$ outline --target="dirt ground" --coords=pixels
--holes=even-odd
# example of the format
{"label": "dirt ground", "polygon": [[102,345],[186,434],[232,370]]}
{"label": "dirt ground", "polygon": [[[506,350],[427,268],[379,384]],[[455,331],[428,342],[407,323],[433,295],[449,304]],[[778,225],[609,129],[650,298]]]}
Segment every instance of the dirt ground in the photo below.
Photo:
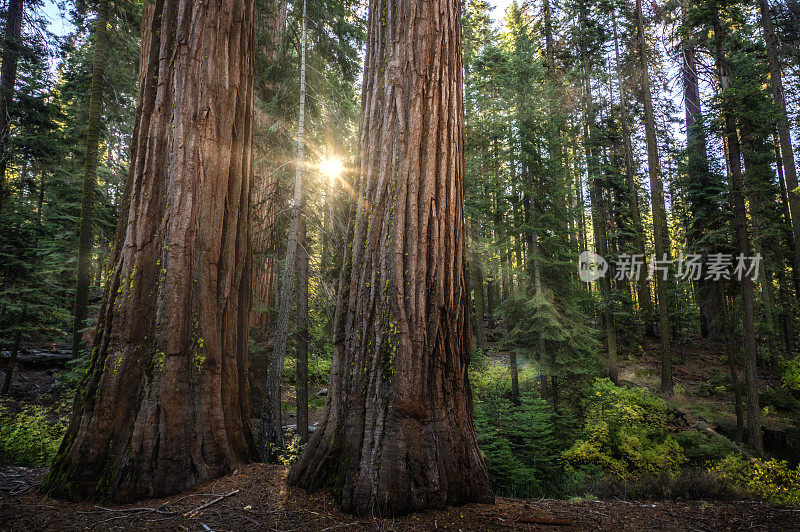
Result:
{"label": "dirt ground", "polygon": [[251,463],[235,473],[185,494],[123,506],[100,506],[87,503],[78,504],[53,499],[39,493],[37,488],[44,474],[43,470],[6,467],[0,469],[0,530],[141,530],[145,529],[218,531],[229,530],[327,531],[394,530],[671,530],[712,531],[723,530],[800,530],[800,509],[778,509],[765,504],[749,502],[660,501],[656,502],[531,500],[498,498],[495,505],[478,504],[421,513],[394,519],[374,519],[369,516],[355,516],[341,512],[330,496],[324,493],[311,494],[285,485],[285,468]]}

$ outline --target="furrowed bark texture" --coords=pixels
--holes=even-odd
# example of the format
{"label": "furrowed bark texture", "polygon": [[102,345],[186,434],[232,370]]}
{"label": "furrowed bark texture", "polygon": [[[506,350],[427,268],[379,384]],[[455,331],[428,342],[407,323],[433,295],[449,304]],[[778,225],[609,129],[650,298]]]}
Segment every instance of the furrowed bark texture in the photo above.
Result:
{"label": "furrowed bark texture", "polygon": [[250,192],[252,185],[253,35],[253,2],[159,0],[145,4],[140,69],[140,99],[132,147],[133,157],[90,365],[82,391],[77,395],[73,417],[43,490],[56,496],[124,501],[173,494],[234,470],[238,463],[253,458],[254,443],[248,425],[247,342],[251,297]]}
{"label": "furrowed bark texture", "polygon": [[370,1],[369,32],[363,90],[360,142],[361,164],[357,198],[351,210],[351,240],[340,282],[334,333],[335,358],[323,420],[291,474],[290,483],[312,489],[327,486],[333,490],[345,510],[362,514],[399,515],[412,511],[493,499],[486,469],[474,434],[471,393],[467,373],[471,344],[463,203],[464,153],[460,3],[456,0],[374,0]]}

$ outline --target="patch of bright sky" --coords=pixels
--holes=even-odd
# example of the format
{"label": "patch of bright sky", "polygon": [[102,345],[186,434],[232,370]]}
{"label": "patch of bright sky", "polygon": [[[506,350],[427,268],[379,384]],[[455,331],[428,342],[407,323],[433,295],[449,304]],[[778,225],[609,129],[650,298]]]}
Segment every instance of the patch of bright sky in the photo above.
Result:
{"label": "patch of bright sky", "polygon": [[500,27],[504,18],[506,10],[513,0],[490,0],[489,4],[495,8],[489,13],[494,23],[496,28]]}
{"label": "patch of bright sky", "polygon": [[57,36],[62,37],[68,34],[72,29],[72,25],[69,20],[63,17],[61,11],[56,2],[56,0],[45,0],[43,10],[49,21],[48,30]]}

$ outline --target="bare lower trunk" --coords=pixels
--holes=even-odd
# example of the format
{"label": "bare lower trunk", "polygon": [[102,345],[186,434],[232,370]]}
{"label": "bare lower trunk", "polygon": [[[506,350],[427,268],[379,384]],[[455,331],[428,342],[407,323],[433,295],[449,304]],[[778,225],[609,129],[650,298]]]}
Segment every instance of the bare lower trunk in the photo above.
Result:
{"label": "bare lower trunk", "polygon": [[250,194],[252,183],[253,45],[253,1],[201,4],[187,0],[157,0],[144,6],[140,71],[140,96],[132,144],[132,158],[89,370],[75,401],[73,417],[42,490],[60,497],[123,501],[174,494],[235,470],[237,465],[254,457],[249,421],[247,369],[248,321],[251,301]]}
{"label": "bare lower trunk", "polygon": [[521,404],[519,398],[519,382],[518,371],[517,354],[513,349],[510,353],[510,367],[512,383],[511,391],[512,395],[512,402],[515,406],[519,406]]}
{"label": "bare lower trunk", "polygon": [[726,352],[726,356],[734,395],[734,403],[736,418],[736,443],[741,444],[743,437],[744,419],[742,405],[742,400],[741,387],[738,374],[738,349],[734,334],[729,311],[727,297],[725,293],[725,287],[722,281],[713,282],[713,287],[719,308],[722,315]]}
{"label": "bare lower trunk", "polygon": [[456,0],[371,0],[360,131],[361,164],[357,198],[352,203],[349,247],[340,281],[334,332],[335,355],[328,398],[322,420],[288,480],[309,489],[330,487],[345,510],[365,515],[399,515],[413,511],[492,499],[487,472],[474,433],[471,396],[467,368],[470,356],[469,291],[466,269],[463,201],[464,139],[461,50],[461,4]]}
{"label": "bare lower trunk", "polygon": [[8,362],[6,367],[2,388],[0,388],[0,395],[6,395],[9,393],[12,380],[13,371],[17,360],[21,342],[21,330],[18,330],[15,336],[14,344],[12,346]]}
{"label": "bare lower trunk", "polygon": [[296,384],[297,422],[298,434],[303,444],[307,442],[309,437],[308,422],[308,349],[309,342],[308,289],[308,270],[309,266],[307,248],[306,221],[304,217],[300,221],[297,260],[297,298],[296,367]]}
{"label": "bare lower trunk", "polygon": [[471,264],[471,270],[473,278],[472,286],[474,293],[474,298],[475,316],[476,322],[474,327],[476,336],[476,341],[477,345],[482,351],[486,349],[486,343],[484,325],[484,299],[483,288],[484,284],[483,271],[479,263],[476,261]]}

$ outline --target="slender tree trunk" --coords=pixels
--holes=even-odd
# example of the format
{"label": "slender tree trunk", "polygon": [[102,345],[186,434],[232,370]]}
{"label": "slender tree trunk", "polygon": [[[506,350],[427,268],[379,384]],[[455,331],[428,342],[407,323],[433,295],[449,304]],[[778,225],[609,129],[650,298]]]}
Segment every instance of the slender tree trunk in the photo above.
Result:
{"label": "slender tree trunk", "polygon": [[[757,456],[761,456],[763,452],[757,378],[757,356],[755,340],[754,291],[752,278],[744,275],[741,284],[745,362],[745,375],[747,386],[747,428],[749,444]],[[739,254],[746,257],[750,256],[751,248],[748,231],[743,178],[741,166],[741,151],[735,118],[729,104],[725,103],[723,108],[724,122],[724,136],[728,151],[730,178],[730,195],[733,206],[737,249]],[[726,31],[720,22],[717,3],[713,2],[712,18],[715,36],[715,54],[723,93],[728,92],[730,84],[731,67],[727,57],[725,47]]]}
{"label": "slender tree trunk", "polygon": [[512,388],[511,386],[512,400],[512,404],[516,406],[520,406],[519,391],[519,382],[518,371],[517,352],[513,348],[510,352],[510,356],[509,363],[510,361],[511,380]]}
{"label": "slender tree trunk", "polygon": [[36,209],[37,217],[37,222],[41,227],[43,220],[43,213],[44,197],[46,185],[46,174],[43,170],[41,173],[39,191],[38,190],[37,211]]}
{"label": "slender tree trunk", "polygon": [[[789,205],[789,197],[783,169],[782,159],[780,153],[779,142],[775,133],[773,137],[775,147],[776,165],[777,175],[781,193],[781,200],[780,202],[782,215],[786,229],[785,235],[787,247],[794,254],[795,248],[791,225],[791,217]],[[795,286],[795,291],[800,293],[800,287]]]}
{"label": "slender tree trunk", "polygon": [[788,194],[791,217],[794,248],[791,258],[796,297],[800,298],[800,195],[797,191],[798,187],[798,180],[782,80],[778,39],[775,33],[769,6],[767,0],[758,0],[767,51],[773,100],[780,114],[777,126],[785,178],[788,186]]}
{"label": "slender tree trunk", "polygon": [[260,435],[261,439],[260,456],[263,461],[275,461],[284,446],[281,406],[281,383],[283,379],[283,367],[287,349],[292,301],[294,297],[293,291],[296,273],[300,219],[304,216],[305,200],[303,188],[303,174],[305,163],[305,111],[306,89],[306,4],[304,0],[302,18],[301,45],[300,100],[298,128],[298,145],[292,214],[289,231],[283,281],[276,325],[276,329],[266,386],[264,406],[261,417]]}
{"label": "slender tree trunk", "polygon": [[490,272],[487,284],[486,292],[487,298],[487,306],[486,308],[489,328],[490,332],[493,331],[496,325],[495,321],[494,312],[496,305],[495,303],[496,299],[496,282],[494,273]]}
{"label": "slender tree trunk", "polygon": [[5,26],[5,37],[2,54],[2,67],[0,67],[0,211],[1,213],[6,192],[6,174],[9,161],[11,157],[8,148],[10,137],[10,131],[9,110],[13,102],[21,44],[20,40],[24,9],[23,0],[8,0]]}
{"label": "slender tree trunk", "polygon": [[235,470],[241,463],[254,458],[255,447],[249,425],[247,353],[251,296],[250,193],[253,184],[252,159],[253,71],[254,44],[253,1],[199,3],[186,0],[159,0],[144,5],[140,70],[140,96],[133,136],[131,169],[126,185],[94,347],[82,390],[76,396],[74,414],[42,489],[51,495],[73,499],[90,498],[122,502],[177,493]]}
{"label": "slender tree trunk", "polygon": [[741,386],[738,374],[738,349],[730,317],[727,297],[725,293],[725,286],[723,281],[717,281],[713,283],[712,289],[715,293],[721,314],[722,314],[723,328],[726,350],[726,355],[734,396],[734,403],[736,418],[736,442],[742,444],[744,426],[744,418],[742,406],[742,399]]}
{"label": "slender tree trunk", "polygon": [[[534,288],[534,294],[540,298],[544,297],[542,287],[539,259],[539,253],[538,232],[535,227],[538,223],[537,216],[537,211],[534,196],[531,196],[530,203],[531,224],[533,228],[531,232],[531,251],[533,268]],[[541,366],[540,385],[542,398],[544,398],[547,386],[546,380],[548,375],[554,368],[550,367],[548,371],[544,366],[550,362],[547,356],[544,337],[541,330],[537,336],[537,347],[536,356],[539,361]],[[513,368],[512,389],[512,393],[514,385],[519,386],[513,381],[518,379],[516,365],[515,363]],[[518,389],[516,394],[512,394],[518,403]],[[516,355],[514,355],[514,362],[516,362]]]}
{"label": "slender tree trunk", "polygon": [[[687,178],[686,197],[693,215],[687,228],[687,239],[691,252],[706,255],[717,250],[704,243],[709,233],[716,230],[710,222],[721,217],[717,204],[711,200],[717,185],[711,182],[711,174],[707,155],[706,138],[701,122],[702,114],[695,49],[685,42],[681,48],[683,61],[681,65],[684,94],[685,119],[686,125]],[[719,328],[717,300],[712,284],[702,278],[694,283],[697,295],[696,299],[699,307],[702,336],[718,342],[723,336]],[[688,3],[684,0],[682,7],[682,13],[685,19]]]}
{"label": "slender tree trunk", "polygon": [[545,65],[550,76],[555,76],[554,45],[552,26],[552,10],[550,0],[543,0],[544,27],[545,35]]}
{"label": "slender tree trunk", "polygon": [[[644,23],[641,0],[636,0],[637,41],[645,120],[645,129],[651,190],[651,199],[653,219],[654,245],[656,260],[661,261],[668,253],[668,240],[664,194],[657,142],[654,111],[651,96]],[[673,389],[669,311],[667,282],[661,273],[654,273],[658,298],[660,347],[661,353],[661,379],[660,392],[667,395],[672,395]]]}
{"label": "slender tree trunk", "polygon": [[78,260],[76,278],[76,292],[74,304],[74,316],[72,346],[72,357],[77,358],[81,353],[83,328],[88,315],[88,293],[92,278],[91,265],[91,256],[93,244],[93,221],[99,152],[100,132],[102,125],[103,87],[108,35],[108,0],[99,0],[97,7],[97,15],[95,23],[95,42],[91,84],[91,93],[88,118],[86,145],[86,157],[82,192],[81,215],[78,248]]}
{"label": "slender tree trunk", "polygon": [[474,328],[478,347],[484,352],[486,348],[486,343],[484,325],[484,298],[483,289],[484,283],[483,270],[476,259],[471,265],[471,270],[473,278],[472,286],[474,291],[475,316],[476,322]]}
{"label": "slender tree trunk", "polygon": [[[625,156],[625,174],[627,189],[627,199],[631,214],[632,228],[635,233],[636,251],[642,256],[643,262],[646,262],[646,236],[641,217],[638,188],[634,168],[633,150],[631,141],[632,135],[628,119],[628,109],[626,92],[624,88],[620,60],[616,18],[616,12],[613,11],[613,24],[615,59],[615,66],[617,71],[620,102],[620,118]],[[651,318],[652,306],[649,283],[645,275],[640,274],[637,280],[637,298],[644,321],[646,333],[652,337],[654,331],[653,324]],[[646,269],[646,264],[642,264],[642,272]]]}
{"label": "slender tree trunk", "polygon": [[309,260],[307,248],[307,235],[305,218],[300,218],[297,257],[297,318],[296,351],[297,360],[296,364],[297,372],[296,379],[297,423],[298,433],[303,444],[307,442],[309,437],[308,422],[308,360],[309,330],[308,301],[308,276]]}
{"label": "slender tree trunk", "polygon": [[289,482],[310,489],[326,486],[333,490],[344,509],[364,515],[394,515],[474,501],[492,502],[488,474],[477,445],[472,418],[472,401],[467,369],[471,342],[463,203],[464,161],[463,83],[461,57],[461,3],[457,0],[371,0],[363,87],[360,141],[361,165],[357,201],[352,201],[349,247],[340,282],[334,333],[335,355],[328,398],[321,423],[289,477]]}
{"label": "slender tree trunk", "polygon": [[[586,145],[586,155],[595,249],[596,253],[604,258],[608,259],[608,247],[607,228],[608,218],[602,189],[599,182],[600,178],[600,170],[598,166],[598,155],[592,139],[595,113],[591,84],[591,70],[589,62],[586,38],[582,36],[580,43],[583,66],[584,100],[584,141]],[[611,296],[611,281],[608,275],[604,275],[599,281],[603,297],[603,309],[607,348],[606,374],[615,384],[618,380],[616,327],[613,311],[613,302]],[[586,4],[582,0],[579,6],[579,14],[581,27],[586,29]]]}
{"label": "slender tree trunk", "polygon": [[[20,348],[22,334],[22,330],[18,329],[15,336],[14,342],[12,346],[8,362],[5,369],[5,373],[2,387],[0,390],[0,395],[6,395],[9,393],[12,380],[13,371],[15,366]],[[25,312],[23,312],[23,317],[21,321],[25,322]]]}
{"label": "slender tree trunk", "polygon": [[[277,298],[273,298],[277,248],[275,224],[278,207],[275,200],[279,189],[277,168],[271,163],[265,167],[258,165],[254,169],[256,176],[252,193],[253,243],[254,268],[253,273],[253,308],[251,312],[251,326],[256,332],[258,341],[263,344],[269,336],[272,325],[272,311]],[[269,0],[256,3],[256,34],[263,36],[261,52],[268,61],[273,61],[277,58],[282,37],[285,31],[287,10],[286,0]],[[251,405],[257,410],[263,402],[263,388],[267,371],[266,355],[251,360]],[[274,127],[276,119],[264,112],[257,112],[254,125],[256,130]],[[272,146],[262,146],[256,143],[256,161],[260,152],[268,153]],[[276,90],[276,84],[267,82],[263,87],[271,91]]]}

